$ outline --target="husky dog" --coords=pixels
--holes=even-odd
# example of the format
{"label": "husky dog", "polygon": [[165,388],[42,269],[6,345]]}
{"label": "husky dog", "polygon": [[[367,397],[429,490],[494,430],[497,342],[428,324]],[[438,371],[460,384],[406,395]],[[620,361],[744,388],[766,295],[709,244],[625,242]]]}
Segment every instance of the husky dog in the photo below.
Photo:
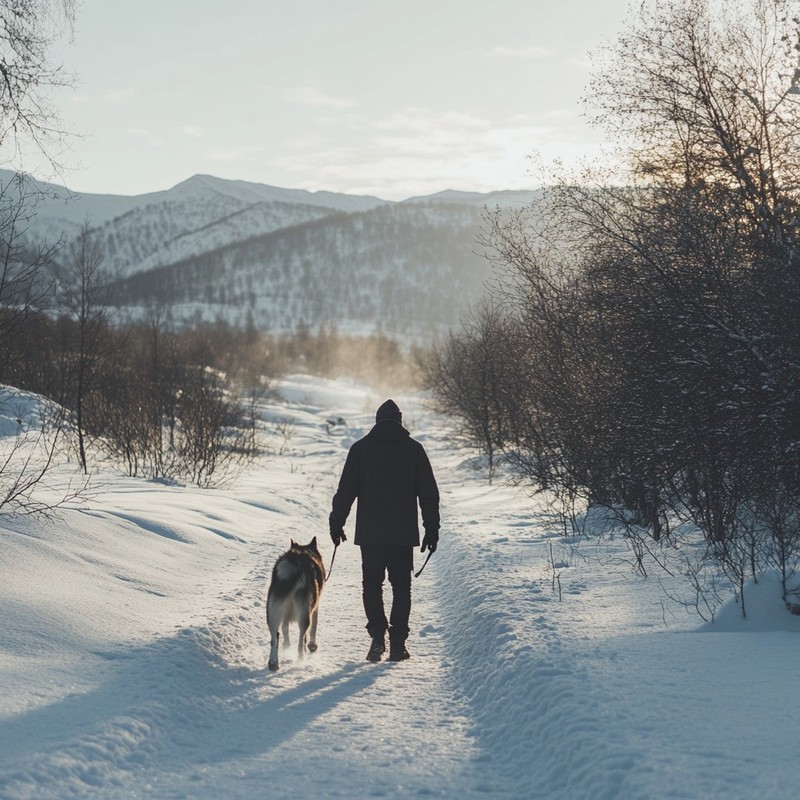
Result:
{"label": "husky dog", "polygon": [[310,627],[308,649],[311,653],[317,650],[316,637],[319,602],[325,578],[324,565],[315,536],[308,545],[299,545],[292,540],[290,549],[278,558],[274,566],[267,598],[267,621],[271,637],[271,646],[268,666],[270,670],[279,670],[278,646],[280,637],[278,629],[282,629],[285,647],[289,645],[288,625],[295,621],[299,626],[298,657],[302,658],[305,651],[307,633]]}

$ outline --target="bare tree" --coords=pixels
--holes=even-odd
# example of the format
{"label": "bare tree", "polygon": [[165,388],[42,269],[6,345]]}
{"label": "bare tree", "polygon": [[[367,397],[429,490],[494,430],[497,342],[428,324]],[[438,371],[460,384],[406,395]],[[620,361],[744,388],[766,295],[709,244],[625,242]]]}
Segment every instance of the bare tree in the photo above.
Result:
{"label": "bare tree", "polygon": [[461,331],[450,334],[443,344],[433,348],[420,359],[424,385],[432,394],[440,409],[461,419],[466,436],[478,444],[487,457],[489,480],[493,476],[497,451],[512,439],[509,420],[508,393],[516,366],[512,364],[513,340],[516,332],[513,322],[490,300],[475,308],[463,322]]}
{"label": "bare tree", "polygon": [[[25,398],[13,392],[4,392],[2,411],[7,420],[17,417],[14,434],[0,437],[0,511],[16,515],[47,514],[68,501],[81,496],[86,487],[85,483],[74,484],[71,480],[66,488],[56,489],[46,485],[45,477],[54,465],[61,448],[61,441],[66,425],[63,408],[40,397]],[[35,410],[29,415],[31,399],[37,403]]]}
{"label": "bare tree", "polygon": [[[53,169],[59,169],[54,149],[60,146],[64,134],[55,108],[50,102],[49,93],[52,89],[69,84],[70,78],[61,67],[51,64],[51,52],[54,45],[72,26],[75,10],[74,0],[7,0],[0,4],[0,163],[22,170],[25,145],[32,144],[34,154],[42,155]],[[29,314],[43,306],[52,288],[51,262],[61,242],[43,248],[30,245],[26,235],[41,193],[37,186],[21,171],[0,185],[0,352]]]}
{"label": "bare tree", "polygon": [[107,277],[103,268],[104,254],[102,245],[94,236],[87,220],[76,240],[70,244],[68,265],[59,271],[62,302],[77,323],[76,338],[73,351],[68,354],[68,370],[73,388],[69,398],[75,413],[75,428],[78,440],[79,458],[83,472],[87,472],[84,407],[87,393],[91,390],[93,381],[97,379],[98,365],[109,343],[107,334],[108,322],[107,308],[109,293]]}
{"label": "bare tree", "polygon": [[15,352],[12,343],[30,315],[52,305],[54,281],[51,267],[59,244],[49,247],[30,244],[27,234],[31,219],[35,212],[36,191],[25,176],[18,174],[0,184],[0,381],[8,370]]}
{"label": "bare tree", "polygon": [[[19,171],[30,151],[44,157],[52,169],[59,169],[57,161],[64,133],[49,95],[51,89],[69,84],[69,78],[61,68],[50,63],[52,45],[71,26],[74,16],[74,0],[8,0],[0,4],[0,162]],[[0,187],[0,376],[21,372],[20,365],[12,362],[21,350],[11,346],[20,334],[29,332],[29,324],[50,299],[53,282],[51,263],[58,244],[51,248],[33,248],[26,240],[27,227],[35,212],[38,190],[28,178],[20,173]],[[0,457],[0,508],[20,512],[44,512],[64,499],[49,501],[37,496],[58,449],[64,418],[57,412],[54,422],[37,433],[20,429],[13,444],[5,446]]]}
{"label": "bare tree", "polygon": [[48,95],[53,88],[71,85],[71,77],[61,66],[51,63],[51,53],[54,45],[72,26],[75,10],[74,0],[7,0],[0,5],[0,147],[5,151],[4,161],[20,169],[26,144],[31,143],[35,151],[45,156],[52,166],[57,166],[55,148],[60,147],[64,134],[55,108]]}

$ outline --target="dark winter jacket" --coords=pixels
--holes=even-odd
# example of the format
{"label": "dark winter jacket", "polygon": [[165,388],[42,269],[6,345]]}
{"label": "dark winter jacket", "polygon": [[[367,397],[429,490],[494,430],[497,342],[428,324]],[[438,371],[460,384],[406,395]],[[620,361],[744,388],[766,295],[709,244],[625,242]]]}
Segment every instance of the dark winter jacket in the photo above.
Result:
{"label": "dark winter jacket", "polygon": [[332,531],[342,530],[355,499],[358,497],[354,543],[358,545],[382,544],[417,546],[420,542],[417,506],[418,501],[425,531],[437,533],[439,528],[439,491],[429,460],[424,449],[399,422],[389,419],[379,420],[367,435],[353,444],[348,453],[337,491],[333,499],[330,526]]}

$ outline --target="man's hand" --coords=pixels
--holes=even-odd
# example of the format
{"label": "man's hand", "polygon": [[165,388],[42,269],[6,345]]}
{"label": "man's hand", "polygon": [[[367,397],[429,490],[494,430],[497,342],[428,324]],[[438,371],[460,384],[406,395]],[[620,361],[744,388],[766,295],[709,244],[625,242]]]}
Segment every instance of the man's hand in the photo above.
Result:
{"label": "man's hand", "polygon": [[330,534],[334,546],[339,546],[340,542],[347,541],[347,538],[345,534],[343,529],[331,529]]}
{"label": "man's hand", "polygon": [[438,541],[439,537],[438,532],[432,531],[426,531],[425,535],[424,535],[421,547],[421,552],[425,552],[427,548],[431,554],[435,553],[438,545]]}

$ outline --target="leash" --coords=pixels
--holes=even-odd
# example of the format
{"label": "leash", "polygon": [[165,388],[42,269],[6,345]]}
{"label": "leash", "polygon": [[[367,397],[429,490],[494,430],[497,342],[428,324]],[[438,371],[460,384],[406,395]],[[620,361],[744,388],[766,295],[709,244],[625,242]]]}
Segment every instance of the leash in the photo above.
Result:
{"label": "leash", "polygon": [[325,583],[329,580],[332,570],[336,554],[339,544],[337,543],[334,547],[333,555],[332,556],[330,565],[327,576],[325,578]]}
{"label": "leash", "polygon": [[425,567],[433,554],[432,550],[428,555],[423,565],[420,569],[419,571],[414,574],[415,578],[418,578],[422,573]]}
{"label": "leash", "polygon": [[[339,544],[334,545],[334,549],[327,575],[325,578],[326,583],[330,578]],[[423,565],[420,570],[413,574],[416,579],[421,575],[427,564],[434,552],[429,552],[429,553]]]}

